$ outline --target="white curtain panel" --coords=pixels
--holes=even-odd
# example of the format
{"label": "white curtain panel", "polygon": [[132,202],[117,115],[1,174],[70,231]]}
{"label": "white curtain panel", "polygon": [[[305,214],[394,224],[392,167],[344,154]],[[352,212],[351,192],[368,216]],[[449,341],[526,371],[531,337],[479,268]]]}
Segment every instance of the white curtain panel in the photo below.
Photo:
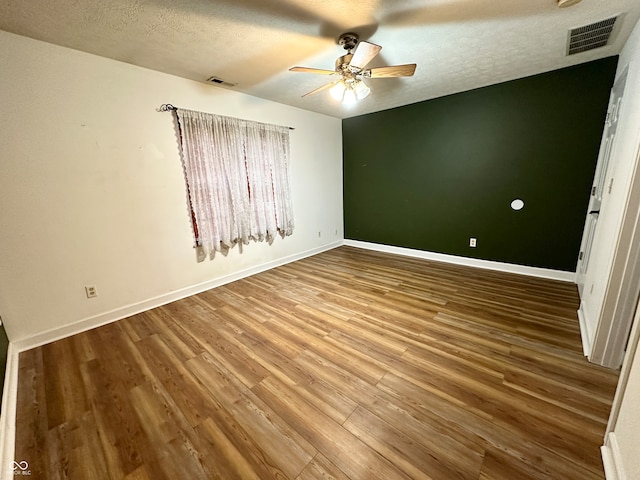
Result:
{"label": "white curtain panel", "polygon": [[289,180],[289,163],[290,157],[289,128],[177,108],[176,112],[181,130],[183,158],[189,193],[198,233],[197,243],[207,255],[215,251],[225,252],[237,243],[247,244],[250,240],[259,241],[266,240],[271,242],[277,233],[284,237],[292,234],[294,226]]}

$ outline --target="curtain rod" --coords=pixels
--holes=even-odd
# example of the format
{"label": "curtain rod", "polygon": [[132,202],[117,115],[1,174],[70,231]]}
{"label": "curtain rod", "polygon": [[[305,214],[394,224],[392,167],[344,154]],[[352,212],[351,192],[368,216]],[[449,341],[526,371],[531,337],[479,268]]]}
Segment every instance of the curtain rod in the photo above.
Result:
{"label": "curtain rod", "polygon": [[[162,104],[159,109],[159,111],[163,112],[168,111],[176,111],[179,109],[178,108],[172,105],[173,104]],[[286,127],[290,130],[296,130],[294,129],[296,128],[288,126],[290,127]]]}

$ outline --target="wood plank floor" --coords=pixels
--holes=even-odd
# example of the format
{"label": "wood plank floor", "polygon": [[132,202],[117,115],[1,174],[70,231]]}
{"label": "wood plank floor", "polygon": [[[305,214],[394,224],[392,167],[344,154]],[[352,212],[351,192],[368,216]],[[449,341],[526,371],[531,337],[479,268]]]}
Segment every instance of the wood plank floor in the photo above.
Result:
{"label": "wood plank floor", "polygon": [[604,478],[599,452],[618,374],[589,364],[582,355],[576,312],[578,301],[575,285],[342,247],[20,354],[15,460],[28,462],[32,479],[168,479],[360,479],[587,480]]}

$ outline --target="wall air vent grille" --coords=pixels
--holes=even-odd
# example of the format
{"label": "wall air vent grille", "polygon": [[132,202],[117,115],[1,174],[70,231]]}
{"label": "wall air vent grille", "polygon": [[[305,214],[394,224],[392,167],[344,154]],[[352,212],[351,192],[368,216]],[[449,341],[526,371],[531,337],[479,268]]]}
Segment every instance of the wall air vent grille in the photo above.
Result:
{"label": "wall air vent grille", "polygon": [[212,76],[206,79],[206,83],[210,83],[214,85],[219,85],[229,87],[233,87],[237,85],[237,83],[234,83],[226,81],[215,76]]}
{"label": "wall air vent grille", "polygon": [[610,39],[618,17],[611,18],[573,29],[569,31],[569,40],[567,50],[567,55],[580,53],[607,45]]}

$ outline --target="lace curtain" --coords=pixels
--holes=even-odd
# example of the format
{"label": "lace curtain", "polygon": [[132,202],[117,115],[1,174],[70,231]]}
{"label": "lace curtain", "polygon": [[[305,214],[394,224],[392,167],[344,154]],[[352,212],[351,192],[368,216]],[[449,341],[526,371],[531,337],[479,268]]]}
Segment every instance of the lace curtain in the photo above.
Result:
{"label": "lace curtain", "polygon": [[271,242],[276,234],[287,236],[292,234],[294,226],[288,171],[290,154],[289,137],[289,128],[176,108],[181,134],[183,157],[193,215],[197,243],[207,255],[216,251],[225,252],[237,243],[246,244],[251,240]]}

